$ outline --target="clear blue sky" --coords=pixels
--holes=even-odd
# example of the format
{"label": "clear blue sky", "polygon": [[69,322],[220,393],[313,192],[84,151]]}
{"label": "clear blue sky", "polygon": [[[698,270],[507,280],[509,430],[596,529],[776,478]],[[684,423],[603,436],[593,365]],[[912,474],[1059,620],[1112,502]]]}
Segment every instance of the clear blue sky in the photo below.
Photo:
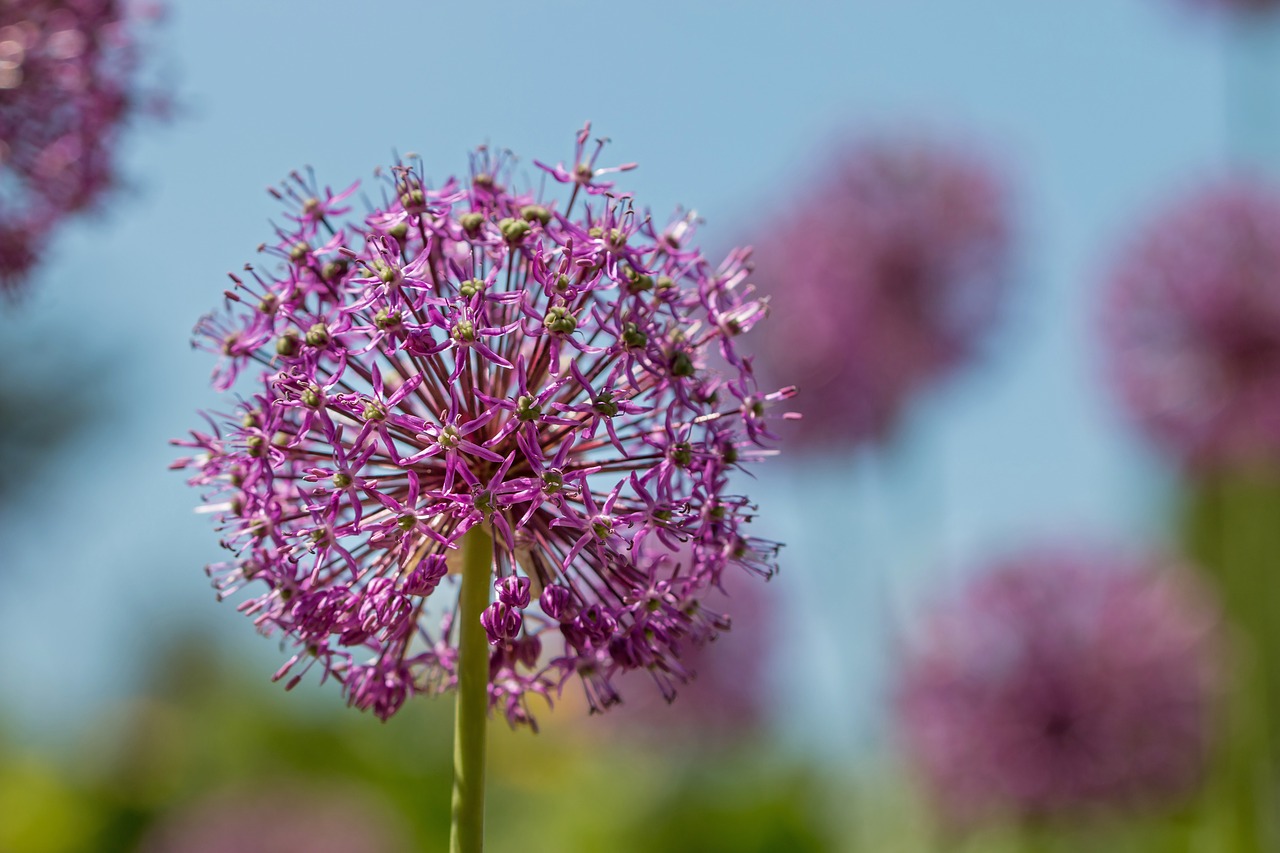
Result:
{"label": "clear blue sky", "polygon": [[[1224,32],[1205,18],[1179,13],[1171,0],[805,2],[485,3],[174,0],[158,56],[184,109],[172,126],[138,128],[125,153],[134,188],[101,220],[62,232],[26,303],[0,319],[0,332],[22,325],[38,342],[24,358],[54,359],[71,349],[88,382],[105,383],[115,406],[3,511],[0,590],[0,714],[45,734],[65,731],[138,683],[146,654],[182,626],[205,625],[269,674],[276,650],[229,607],[216,605],[200,568],[218,555],[209,518],[191,513],[197,495],[164,467],[174,454],[165,441],[196,425],[195,410],[212,405],[209,356],[188,350],[190,326],[219,300],[226,273],[253,259],[275,209],[263,188],[305,164],[337,188],[369,175],[396,150],[421,152],[437,176],[464,169],[468,150],[481,141],[512,148],[526,159],[562,159],[584,118],[615,141],[606,157],[642,164],[624,183],[657,212],[684,203],[705,215],[704,243],[722,247],[781,208],[781,194],[820,194],[821,187],[789,183],[833,135],[912,126],[982,144],[1006,165],[1017,190],[1020,273],[1009,320],[983,363],[922,400],[887,458],[840,461],[849,477],[828,473],[803,487],[813,503],[787,501],[796,480],[766,476],[763,527],[793,543],[786,573],[775,582],[794,614],[815,607],[819,620],[795,620],[785,655],[803,662],[788,676],[818,731],[852,744],[874,733],[876,688],[888,645],[885,600],[931,588],[938,568],[967,565],[1032,535],[1089,532],[1124,541],[1159,535],[1171,476],[1126,428],[1101,385],[1089,321],[1099,278],[1127,227],[1167,196],[1221,170],[1225,161]],[[846,590],[840,612],[817,595]]]}

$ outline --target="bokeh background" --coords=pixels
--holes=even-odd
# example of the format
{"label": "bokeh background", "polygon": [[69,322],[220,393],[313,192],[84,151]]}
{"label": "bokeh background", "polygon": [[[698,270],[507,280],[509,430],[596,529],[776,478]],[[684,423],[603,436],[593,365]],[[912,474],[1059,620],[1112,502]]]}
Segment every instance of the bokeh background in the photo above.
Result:
{"label": "bokeh background", "polygon": [[[539,736],[494,726],[489,820],[492,850],[825,850],[1018,849],[1002,834],[962,840],[930,829],[925,805],[898,764],[888,702],[898,650],[924,605],[1009,549],[1047,539],[1176,546],[1186,478],[1133,428],[1105,383],[1097,327],[1101,281],[1134,225],[1171,198],[1238,165],[1280,163],[1280,31],[1272,21],[1237,22],[1161,0],[1084,0],[1066,5],[984,0],[961,4],[697,2],[436,4],[172,0],[149,57],[175,100],[173,120],[136,127],[121,153],[126,186],[101,213],[58,232],[23,295],[0,306],[0,851],[160,850],[233,824],[317,831],[339,850],[436,849],[445,835],[451,707],[423,701],[385,725],[344,707],[336,691],[305,683],[289,695],[268,683],[280,654],[229,606],[217,606],[201,567],[220,558],[211,526],[171,462],[170,440],[197,425],[195,411],[217,403],[207,381],[212,359],[189,346],[191,326],[219,300],[228,273],[253,260],[278,208],[264,189],[303,165],[338,189],[402,152],[420,152],[436,177],[466,170],[466,151],[483,142],[552,162],[566,157],[584,119],[613,139],[604,160],[641,163],[621,183],[659,216],[683,203],[706,217],[701,242],[714,254],[758,233],[796,203],[824,204],[813,166],[840,140],[897,131],[967,144],[999,164],[1012,191],[1015,259],[1004,316],[971,365],[918,394],[883,444],[772,460],[749,489],[760,505],[759,532],[787,543],[781,571],[721,644],[746,643],[753,715],[742,731],[705,739],[643,709],[587,720],[571,686]],[[1111,849],[1161,849],[1134,830],[1109,827]],[[369,827],[349,843],[323,827],[348,808],[342,827]],[[214,840],[198,850],[249,849],[247,841]]]}

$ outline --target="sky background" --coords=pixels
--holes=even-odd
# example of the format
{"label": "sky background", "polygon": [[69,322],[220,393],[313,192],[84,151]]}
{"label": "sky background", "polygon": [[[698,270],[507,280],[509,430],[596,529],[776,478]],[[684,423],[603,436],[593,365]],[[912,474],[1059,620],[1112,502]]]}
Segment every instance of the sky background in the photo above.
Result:
{"label": "sky background", "polygon": [[[1175,479],[1163,460],[1132,432],[1104,387],[1094,332],[1099,281],[1129,232],[1161,203],[1224,171],[1230,148],[1245,155],[1257,141],[1233,126],[1224,81],[1270,49],[1266,38],[1228,66],[1225,28],[1166,0],[1082,0],[1064,5],[1007,0],[796,3],[734,2],[380,4],[176,0],[154,43],[155,66],[181,106],[173,123],[135,127],[122,154],[130,186],[98,221],[74,224],[56,235],[25,300],[0,307],[0,353],[9,369],[88,401],[94,415],[56,457],[8,486],[0,526],[0,718],[33,738],[59,740],[144,683],[148,660],[183,631],[201,630],[269,677],[280,656],[231,606],[217,606],[200,567],[220,557],[210,519],[191,512],[199,496],[165,466],[178,454],[166,442],[199,425],[195,410],[219,405],[207,382],[213,358],[189,348],[191,326],[219,301],[227,273],[254,259],[277,207],[264,190],[296,168],[313,165],[321,183],[341,189],[401,152],[420,152],[436,178],[465,170],[467,152],[479,142],[512,149],[527,162],[567,160],[583,120],[614,140],[603,159],[641,163],[619,184],[661,217],[681,203],[704,215],[703,246],[721,252],[803,198],[822,204],[817,159],[838,140],[907,128],[976,146],[1004,169],[1015,198],[1018,266],[1006,319],[980,362],[922,397],[883,452],[800,460],[759,473],[760,532],[787,541],[783,572],[769,588],[780,602],[776,665],[781,729],[798,744],[876,749],[891,656],[913,601],[928,598],[996,553],[1044,537],[1139,543],[1161,540],[1176,503]],[[341,703],[337,691],[324,689],[316,701]]]}

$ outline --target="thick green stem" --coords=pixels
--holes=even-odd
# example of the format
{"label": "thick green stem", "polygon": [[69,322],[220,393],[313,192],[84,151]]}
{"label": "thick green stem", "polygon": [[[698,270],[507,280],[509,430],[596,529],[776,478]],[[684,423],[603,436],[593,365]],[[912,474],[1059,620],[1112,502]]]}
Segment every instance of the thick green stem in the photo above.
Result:
{"label": "thick green stem", "polygon": [[478,853],[483,849],[486,725],[488,706],[489,647],[480,616],[489,603],[493,562],[492,536],[479,525],[464,534],[462,543],[463,569],[458,615],[459,644],[457,697],[455,720],[454,772],[450,853]]}

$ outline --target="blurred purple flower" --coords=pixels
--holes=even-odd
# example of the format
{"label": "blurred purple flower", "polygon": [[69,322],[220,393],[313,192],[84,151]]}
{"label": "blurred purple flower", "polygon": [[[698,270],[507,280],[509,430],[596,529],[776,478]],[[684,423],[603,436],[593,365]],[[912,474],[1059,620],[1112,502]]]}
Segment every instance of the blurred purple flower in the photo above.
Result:
{"label": "blurred purple flower", "polygon": [[1124,253],[1107,284],[1102,321],[1111,374],[1127,407],[1150,436],[1194,466],[1219,466],[1280,457],[1280,193],[1261,184],[1236,181],[1209,187],[1178,202],[1148,224]]}
{"label": "blurred purple flower", "polygon": [[956,600],[934,612],[921,643],[908,654],[897,696],[898,721],[909,755],[950,818],[962,821],[991,816],[1039,816],[1082,807],[1132,805],[1186,792],[1200,777],[1208,744],[1217,612],[1188,574],[1157,561],[1064,551],[1028,552],[998,564]]}
{"label": "blurred purple flower", "polygon": [[0,285],[0,290],[16,290],[36,260],[51,228],[69,214],[94,207],[117,181],[116,151],[123,126],[139,111],[157,112],[163,106],[158,98],[141,90],[137,76],[139,53],[135,32],[140,22],[119,0],[8,0],[0,5]]}
{"label": "blurred purple flower", "polygon": [[[645,669],[668,694],[686,677],[677,650],[724,627],[698,600],[728,572],[773,573],[778,545],[748,536],[753,506],[728,490],[731,474],[770,453],[769,409],[791,392],[760,393],[736,340],[765,314],[747,282],[748,254],[737,250],[715,268],[688,244],[690,216],[660,228],[625,195],[597,193],[596,147],[583,170],[544,166],[568,200],[511,189],[513,158],[480,148],[468,179],[430,186],[417,159],[391,167],[377,208],[362,220],[343,217],[354,187],[337,194],[297,175],[277,193],[292,209],[265,252],[274,270],[238,279],[222,314],[200,322],[197,344],[222,356],[214,375],[219,390],[250,380],[234,413],[210,417],[211,430],[182,443],[199,454],[175,464],[193,469],[192,483],[206,487],[233,561],[209,568],[222,595],[262,585],[241,607],[265,633],[283,632],[298,650],[276,676],[294,682],[312,665],[341,681],[350,702],[387,718],[413,693],[445,691],[455,679],[454,580],[445,574],[463,534],[480,524],[494,533],[497,598],[481,618],[492,646],[490,696],[512,723],[531,721],[526,700],[580,676],[594,710],[618,701],[613,679],[620,670]],[[648,556],[647,541],[686,545],[689,559],[674,561]],[[543,656],[544,638],[555,635],[560,647]],[[578,135],[578,162],[589,133]]]}
{"label": "blurred purple flower", "polygon": [[800,388],[799,408],[806,414],[797,431],[804,441],[820,446],[854,444],[883,439],[912,393],[966,361],[997,316],[1008,276],[1010,231],[1005,190],[992,169],[970,153],[922,140],[886,139],[864,142],[848,149],[820,175],[817,191],[758,236],[756,280],[769,295],[772,318],[761,341],[768,356],[763,370],[792,378]]}
{"label": "blurred purple flower", "polygon": [[387,807],[358,791],[307,787],[278,783],[270,787],[226,791],[204,797],[167,814],[146,832],[137,849],[141,853],[335,853],[399,853],[410,849],[407,827]]}

